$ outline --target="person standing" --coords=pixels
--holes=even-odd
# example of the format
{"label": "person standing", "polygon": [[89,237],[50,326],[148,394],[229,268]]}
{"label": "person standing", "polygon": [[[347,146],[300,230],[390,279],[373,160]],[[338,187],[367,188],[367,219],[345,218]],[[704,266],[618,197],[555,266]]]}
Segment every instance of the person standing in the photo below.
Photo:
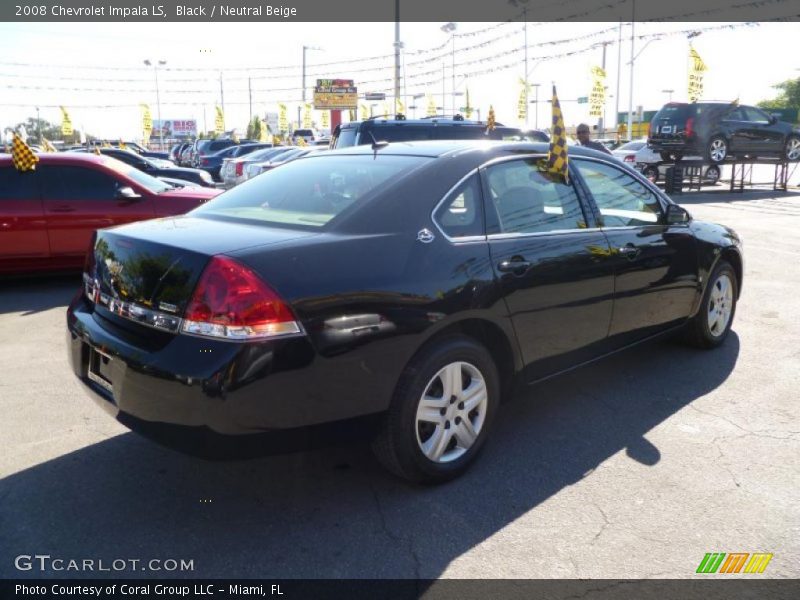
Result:
{"label": "person standing", "polygon": [[580,123],[577,128],[577,135],[580,145],[586,147],[603,152],[610,155],[611,153],[602,143],[590,140],[590,129],[588,125],[584,123]]}

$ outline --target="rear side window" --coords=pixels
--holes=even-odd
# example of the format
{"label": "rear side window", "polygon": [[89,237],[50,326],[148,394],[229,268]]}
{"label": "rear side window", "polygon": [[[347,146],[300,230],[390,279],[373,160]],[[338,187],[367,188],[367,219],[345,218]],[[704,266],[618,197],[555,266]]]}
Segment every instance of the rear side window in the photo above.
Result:
{"label": "rear side window", "polygon": [[462,183],[447,197],[434,214],[434,219],[447,236],[454,238],[459,238],[484,235],[483,216],[479,175],[475,173]]}
{"label": "rear side window", "polygon": [[342,128],[336,140],[334,147],[339,148],[350,147],[356,145],[356,129],[351,127],[349,128]]}
{"label": "rear side window", "polygon": [[40,173],[43,198],[49,200],[77,201],[82,200],[114,201],[118,186],[117,181],[109,175],[93,169],[74,166],[49,166],[41,168]]}
{"label": "rear side window", "polygon": [[36,183],[36,171],[20,172],[15,167],[10,166],[0,168],[0,201],[5,200],[38,200],[39,196]]}
{"label": "rear side window", "polygon": [[489,220],[488,233],[538,233],[586,228],[586,222],[578,197],[572,185],[564,183],[539,170],[537,159],[520,159],[489,166],[486,170],[487,211],[494,209]]}
{"label": "rear side window", "polygon": [[322,155],[292,161],[236,187],[190,213],[199,216],[217,216],[237,220],[260,222],[271,225],[314,229],[322,227],[352,205],[369,199],[380,192],[380,188],[430,159],[422,157],[385,155],[376,157],[371,155],[355,156],[326,156]]}

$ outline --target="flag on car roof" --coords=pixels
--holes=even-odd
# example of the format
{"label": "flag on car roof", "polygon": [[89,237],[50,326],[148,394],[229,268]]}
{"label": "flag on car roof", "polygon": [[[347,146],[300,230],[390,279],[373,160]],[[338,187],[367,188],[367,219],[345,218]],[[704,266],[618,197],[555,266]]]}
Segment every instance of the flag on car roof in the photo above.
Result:
{"label": "flag on car roof", "polygon": [[567,140],[563,117],[555,86],[553,86],[552,105],[552,123],[551,138],[548,156],[546,160],[545,167],[546,172],[561,178],[566,184],[568,181],[568,163]]}
{"label": "flag on car roof", "polygon": [[36,163],[40,160],[23,140],[18,133],[14,132],[11,149],[12,161],[15,167],[22,172],[35,170]]}
{"label": "flag on car roof", "polygon": [[43,137],[41,139],[41,146],[44,152],[50,153],[57,152],[56,148],[50,141]]}
{"label": "flag on car roof", "polygon": [[487,120],[487,128],[486,133],[494,130],[496,126],[496,122],[495,113],[492,105],[490,105]]}
{"label": "flag on car roof", "polygon": [[126,144],[122,141],[120,141],[118,147],[121,149],[127,149],[127,148]]}
{"label": "flag on car roof", "polygon": [[94,148],[94,153],[99,156],[102,154],[100,150],[99,146],[95,145]]}

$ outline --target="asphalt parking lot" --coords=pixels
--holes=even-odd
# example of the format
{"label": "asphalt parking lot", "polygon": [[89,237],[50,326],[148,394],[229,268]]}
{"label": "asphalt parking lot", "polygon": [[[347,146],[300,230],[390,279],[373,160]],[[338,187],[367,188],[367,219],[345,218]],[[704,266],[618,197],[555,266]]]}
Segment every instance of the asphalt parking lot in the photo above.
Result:
{"label": "asphalt parking lot", "polygon": [[[295,578],[395,577],[568,578],[692,577],[706,552],[773,552],[765,577],[800,577],[800,406],[800,192],[728,194],[721,185],[716,192],[684,195],[680,200],[695,217],[732,225],[745,239],[745,282],[731,337],[721,349],[705,353],[664,340],[528,389],[504,407],[482,459],[460,480],[435,488],[412,487],[383,472],[363,443],[240,462],[206,462],[169,451],[128,432],[87,399],[67,368],[64,335],[64,307],[79,285],[77,276],[0,283],[0,408],[0,577],[90,577],[99,573],[16,571],[13,560],[20,554],[44,554],[66,559],[192,559],[195,571],[168,576]],[[124,576],[159,576],[165,573],[133,572]]]}

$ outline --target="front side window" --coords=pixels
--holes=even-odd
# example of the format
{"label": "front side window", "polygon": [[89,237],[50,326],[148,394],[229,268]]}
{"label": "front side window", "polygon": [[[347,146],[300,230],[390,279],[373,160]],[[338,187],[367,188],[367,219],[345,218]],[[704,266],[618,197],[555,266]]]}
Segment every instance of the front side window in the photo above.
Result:
{"label": "front side window", "polygon": [[213,216],[279,226],[316,229],[322,227],[352,205],[373,198],[390,182],[395,181],[431,158],[389,155],[329,156],[322,155],[293,161],[250,180],[221,195],[190,213],[199,216]]}
{"label": "front side window", "polygon": [[46,166],[41,168],[42,193],[45,200],[78,201],[109,201],[115,199],[118,186],[117,181],[105,173],[94,169],[75,166]]}
{"label": "front side window", "polygon": [[567,230],[582,229],[586,227],[586,221],[577,195],[572,184],[566,184],[539,169],[539,159],[521,159],[504,162],[487,167],[485,172],[487,212],[493,210],[491,221],[496,221],[487,228],[489,233],[537,233]]}
{"label": "front side window", "polygon": [[434,215],[435,220],[446,235],[452,238],[461,238],[473,236],[480,236],[484,234],[483,219],[480,190],[480,180],[476,172],[457,187],[440,206]]}
{"label": "front side window", "polygon": [[651,225],[662,222],[662,207],[656,195],[643,184],[624,171],[605,163],[577,159],[573,161],[585,182],[603,218],[603,226],[608,227],[639,226]]}
{"label": "front side window", "polygon": [[762,124],[766,124],[769,122],[769,118],[766,114],[759,110],[755,108],[751,107],[742,107],[743,112],[744,111],[747,118],[747,121]]}

